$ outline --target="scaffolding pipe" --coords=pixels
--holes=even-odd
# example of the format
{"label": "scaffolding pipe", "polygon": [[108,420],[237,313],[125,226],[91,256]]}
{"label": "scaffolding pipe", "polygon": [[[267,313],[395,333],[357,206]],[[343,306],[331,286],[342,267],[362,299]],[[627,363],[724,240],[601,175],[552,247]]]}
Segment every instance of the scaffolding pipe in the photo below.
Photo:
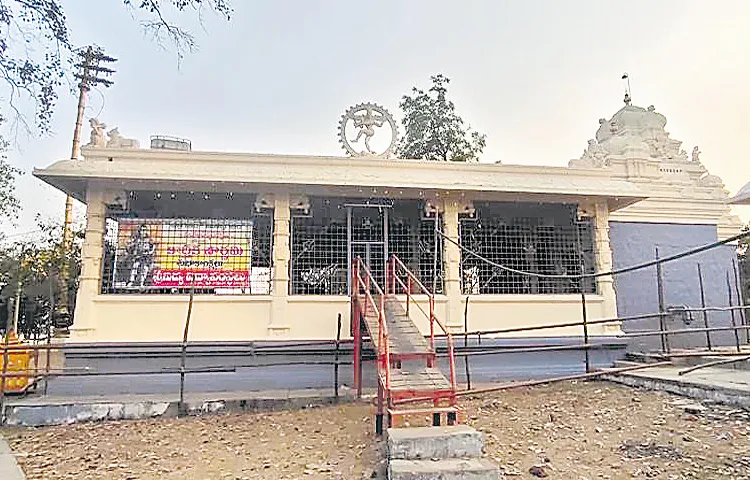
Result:
{"label": "scaffolding pipe", "polygon": [[[737,352],[741,351],[740,339],[739,336],[739,332],[737,328],[735,314],[734,310],[730,310],[730,315],[731,323],[734,328],[734,334]],[[731,286],[729,273],[727,270],[726,275],[726,282],[728,297],[728,303],[730,307],[733,306],[732,286]]]}
{"label": "scaffolding pipe", "polygon": [[[699,284],[701,304],[701,308],[706,308],[705,292],[702,271],[700,263],[697,263],[697,268]],[[707,348],[709,351],[712,350],[712,346],[711,341],[710,332],[706,330],[706,338]],[[703,313],[703,317],[705,328],[709,328],[708,313],[705,309],[702,313]]]}
{"label": "scaffolding pipe", "polygon": [[737,358],[725,359],[708,362],[700,365],[694,366],[678,372],[678,375],[683,375],[700,369],[718,365],[730,364],[750,360],[750,355]]}
{"label": "scaffolding pipe", "polygon": [[0,375],[0,425],[4,424],[4,417],[5,419],[4,411],[5,393],[6,379],[8,376],[7,367],[8,369],[9,355],[9,350],[8,345],[10,337],[9,332],[10,331],[6,331],[4,341],[4,349],[2,357],[2,371]]}
{"label": "scaffolding pipe", "polygon": [[[505,384],[493,387],[471,390],[466,390],[455,392],[454,396],[463,396],[483,394],[506,390],[514,388],[535,386],[564,381],[588,379],[594,378],[605,375],[622,373],[660,366],[671,365],[671,362],[656,362],[656,363],[624,367],[602,370],[598,371],[539,380],[534,380]],[[432,397],[419,397],[401,400],[393,403],[399,405],[431,401]]]}
{"label": "scaffolding pipe", "polygon": [[679,352],[674,352],[669,354],[653,353],[642,353],[641,355],[653,358],[684,358],[706,356],[712,357],[721,356],[741,356],[747,354],[747,352],[723,351],[701,351]]}
{"label": "scaffolding pipe", "polygon": [[[469,359],[468,355],[465,355],[464,358],[465,368],[465,372],[467,383],[467,389],[471,389],[471,381]],[[469,298],[468,294],[465,301],[464,316],[464,327],[466,332],[468,331],[468,314]],[[465,333],[464,336],[464,349],[468,348],[468,333]]]}
{"label": "scaffolding pipe", "polygon": [[187,410],[184,401],[184,390],[185,372],[187,351],[189,328],[192,313],[194,298],[194,285],[191,285],[189,300],[184,328],[180,362],[180,375],[179,392],[178,415],[183,416],[187,414]]}
{"label": "scaffolding pipe", "polygon": [[661,341],[662,351],[668,353],[670,350],[669,342],[666,324],[665,311],[665,297],[662,264],[659,260],[659,251],[658,246],[655,249],[655,255],[657,274],[657,287],[658,307],[660,315],[659,318],[659,325],[661,333]]}
{"label": "scaffolding pipe", "polygon": [[[744,307],[744,299],[741,290],[740,286],[741,276],[738,271],[736,259],[732,259],[732,265],[734,276],[734,281],[736,293],[738,301],[738,306]],[[742,325],[748,325],[747,318],[744,308],[738,310],[740,314],[740,321]],[[750,343],[750,331],[745,330],[746,338],[746,343]]]}
{"label": "scaffolding pipe", "polygon": [[[711,327],[707,329],[705,328],[684,329],[672,330],[668,333],[672,335],[679,334],[686,334],[710,331],[711,332],[721,331],[744,330],[750,329],[750,326],[728,326],[726,327]],[[659,331],[633,331],[620,335],[619,338],[642,337],[647,336],[660,335],[663,333]]]}

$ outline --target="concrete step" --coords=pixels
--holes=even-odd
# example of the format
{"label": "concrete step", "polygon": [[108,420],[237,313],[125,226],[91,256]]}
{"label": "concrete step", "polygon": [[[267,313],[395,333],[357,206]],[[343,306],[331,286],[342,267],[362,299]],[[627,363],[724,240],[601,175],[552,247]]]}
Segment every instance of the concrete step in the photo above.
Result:
{"label": "concrete step", "polygon": [[388,474],[388,480],[500,480],[501,476],[499,468],[489,460],[476,458],[468,459],[454,459],[428,460],[409,460],[397,459],[389,461]]}
{"label": "concrete step", "polygon": [[484,440],[482,433],[466,425],[455,425],[451,426],[404,428],[389,428],[387,432],[387,455],[390,460],[403,459],[407,460],[456,458],[471,457],[481,457]]}

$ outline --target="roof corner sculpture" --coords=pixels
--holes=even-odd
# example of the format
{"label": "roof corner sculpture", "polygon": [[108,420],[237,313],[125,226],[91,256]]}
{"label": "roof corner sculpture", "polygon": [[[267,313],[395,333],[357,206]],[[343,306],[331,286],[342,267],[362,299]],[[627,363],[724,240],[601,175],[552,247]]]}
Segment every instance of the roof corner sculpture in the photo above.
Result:
{"label": "roof corner sculpture", "polygon": [[[345,150],[353,157],[366,157],[387,158],[391,156],[395,147],[398,135],[396,122],[391,115],[385,108],[373,103],[362,103],[349,108],[343,115],[339,124],[339,140]],[[382,151],[374,150],[371,144],[372,138],[376,136],[376,127],[380,129],[389,127],[391,138],[386,148]],[[355,137],[350,139],[347,135],[347,126],[351,123],[356,133]],[[364,150],[357,151],[352,144],[358,144],[361,140],[364,145]]]}
{"label": "roof corner sculpture", "polygon": [[92,118],[88,121],[91,128],[90,138],[90,142],[84,146],[88,147],[109,148],[140,148],[139,140],[126,138],[122,137],[117,126],[106,132],[107,125],[96,118]]}

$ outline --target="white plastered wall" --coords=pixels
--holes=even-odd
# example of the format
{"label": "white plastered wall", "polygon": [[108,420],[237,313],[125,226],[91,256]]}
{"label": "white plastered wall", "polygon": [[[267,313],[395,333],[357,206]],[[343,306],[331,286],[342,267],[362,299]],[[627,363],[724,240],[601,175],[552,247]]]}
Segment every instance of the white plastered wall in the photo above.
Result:
{"label": "white plastered wall", "polygon": [[[290,255],[290,195],[279,191],[273,195],[274,209],[273,283],[271,296],[233,296],[195,295],[188,338],[195,341],[300,340],[332,339],[336,336],[338,314],[342,316],[342,337],[349,337],[350,308],[348,296],[290,296],[288,267]],[[106,204],[115,193],[92,186],[87,193],[87,220],[85,242],[82,254],[82,277],[77,299],[75,322],[71,330],[70,342],[143,342],[181,341],[190,297],[183,295],[101,295],[100,288]],[[468,330],[487,330],[579,321],[582,317],[580,295],[474,295],[469,300]],[[455,333],[463,330],[465,299],[460,290],[460,248],[445,241],[446,295],[436,296],[436,315]],[[605,277],[599,281],[599,295],[587,295],[587,312],[589,320],[614,317],[615,292]],[[597,204],[594,209],[598,269],[607,269],[611,264],[607,223],[608,210],[606,204]],[[463,205],[448,198],[442,201],[446,235],[458,240],[458,215]],[[580,326],[549,330],[541,330],[503,335],[513,337],[582,335]],[[620,333],[619,325],[591,326],[590,335],[610,335]],[[428,319],[412,307],[414,321],[425,335],[429,333]],[[418,300],[423,309],[427,310],[426,297]]]}

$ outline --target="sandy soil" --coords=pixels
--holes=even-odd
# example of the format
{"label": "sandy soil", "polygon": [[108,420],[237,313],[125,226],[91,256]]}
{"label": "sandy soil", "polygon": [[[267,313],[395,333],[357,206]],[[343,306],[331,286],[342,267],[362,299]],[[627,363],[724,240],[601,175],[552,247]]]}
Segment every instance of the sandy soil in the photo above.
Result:
{"label": "sandy soil", "polygon": [[[607,383],[567,383],[505,392],[464,402],[469,424],[487,433],[486,455],[497,463],[507,478],[532,479],[542,474],[555,479],[750,479],[750,412],[714,406],[692,413],[687,400],[664,394],[635,390]],[[372,435],[371,406],[348,405],[295,411],[210,416],[194,418],[82,424],[62,427],[3,430],[28,479],[131,479],[340,479],[383,478],[383,447]]]}
{"label": "sandy soil", "polygon": [[665,394],[643,391],[607,383],[577,383],[573,382],[523,390],[469,402],[470,424],[486,433],[488,439],[486,447],[487,454],[497,462],[509,478],[533,478],[528,469],[537,466],[550,478],[569,479],[727,479],[750,479],[750,412],[711,405],[701,412],[689,413],[696,402]]}

